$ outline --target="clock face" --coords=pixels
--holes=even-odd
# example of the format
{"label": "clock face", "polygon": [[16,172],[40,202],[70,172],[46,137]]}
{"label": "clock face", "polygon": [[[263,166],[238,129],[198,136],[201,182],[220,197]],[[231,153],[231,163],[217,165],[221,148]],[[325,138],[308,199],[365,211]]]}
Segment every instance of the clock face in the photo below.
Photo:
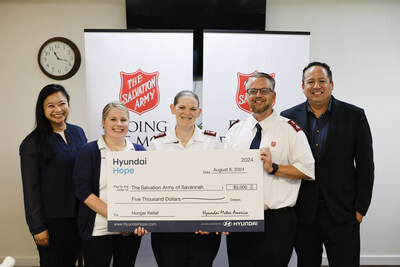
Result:
{"label": "clock face", "polygon": [[69,78],[74,75],[79,68],[80,62],[80,56],[79,51],[75,44],[65,38],[57,37],[58,38],[53,38],[44,43],[39,52],[38,58],[40,67],[43,72],[49,77],[54,79],[61,80]]}

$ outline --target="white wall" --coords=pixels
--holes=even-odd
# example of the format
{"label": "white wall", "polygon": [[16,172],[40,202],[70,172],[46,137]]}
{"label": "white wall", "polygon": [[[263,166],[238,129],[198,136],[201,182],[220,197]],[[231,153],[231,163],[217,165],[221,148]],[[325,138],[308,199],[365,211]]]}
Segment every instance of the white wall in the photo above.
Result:
{"label": "white wall", "polygon": [[[0,201],[1,205],[0,214],[0,263],[5,255],[16,256],[18,265],[27,264],[31,262],[32,257],[37,258],[37,252],[26,224],[24,213],[18,151],[19,144],[28,133],[34,128],[34,111],[38,92],[48,83],[62,83],[71,95],[71,110],[69,121],[86,129],[86,106],[84,46],[84,39],[83,30],[87,28],[120,29],[126,28],[125,9],[125,0],[117,0],[0,0],[0,97],[1,101],[0,110],[0,138],[1,142],[0,161]],[[59,82],[51,80],[40,71],[37,61],[37,54],[40,47],[47,39],[57,36],[65,37],[75,42],[81,51],[83,61],[77,74],[68,80]]]}
{"label": "white wall", "polygon": [[[394,0],[338,0],[334,1],[306,0],[267,0],[267,30],[304,31],[311,31],[310,52],[310,60],[322,61],[328,63],[332,68],[335,85],[333,94],[339,99],[349,102],[364,108],[373,134],[375,167],[375,183],[372,202],[368,213],[361,225],[361,246],[362,262],[372,264],[400,264],[400,196],[399,192],[400,182],[397,166],[399,159],[400,140],[399,136],[400,130],[398,100],[400,96],[399,74],[400,70],[400,1]],[[301,80],[299,86],[292,90],[301,90]]]}
{"label": "white wall", "polygon": [[[321,60],[331,65],[333,71],[335,84],[334,95],[338,98],[364,107],[371,126],[374,140],[376,171],[376,179],[372,204],[367,216],[362,224],[362,260],[372,264],[400,264],[400,197],[397,191],[400,186],[396,165],[399,158],[397,152],[400,148],[398,135],[400,130],[396,101],[400,96],[400,87],[396,79],[400,71],[400,0],[339,0],[335,1],[321,0],[267,0],[267,30],[304,31],[311,31],[311,60]],[[0,98],[2,102],[0,106],[0,138],[1,142],[0,163],[0,262],[5,255],[12,255],[18,258],[17,264],[20,266],[29,262],[37,253],[25,222],[23,207],[21,181],[19,167],[18,147],[23,138],[31,131],[34,125],[34,106],[38,92],[46,84],[55,82],[43,75],[37,64],[37,52],[43,42],[51,37],[62,36],[73,40],[79,47],[84,60],[84,45],[83,28],[126,29],[125,16],[125,0],[0,0]],[[74,78],[61,82],[70,93],[72,110],[69,121],[86,128],[85,60]],[[292,90],[301,90],[299,80],[299,87]]]}

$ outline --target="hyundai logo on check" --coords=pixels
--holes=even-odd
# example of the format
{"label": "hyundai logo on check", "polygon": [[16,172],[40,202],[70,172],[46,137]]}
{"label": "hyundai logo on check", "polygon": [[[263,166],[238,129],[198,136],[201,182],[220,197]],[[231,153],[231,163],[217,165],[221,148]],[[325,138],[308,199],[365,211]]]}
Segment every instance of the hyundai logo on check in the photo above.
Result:
{"label": "hyundai logo on check", "polygon": [[229,221],[225,221],[223,224],[224,227],[228,227],[232,226],[232,222]]}

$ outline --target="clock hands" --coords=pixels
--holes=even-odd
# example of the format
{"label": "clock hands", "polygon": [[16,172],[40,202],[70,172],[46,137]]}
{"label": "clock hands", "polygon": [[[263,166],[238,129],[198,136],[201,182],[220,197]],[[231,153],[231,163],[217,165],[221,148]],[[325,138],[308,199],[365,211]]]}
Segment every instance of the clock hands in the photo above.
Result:
{"label": "clock hands", "polygon": [[57,60],[61,60],[60,59],[55,51],[54,54],[56,56]]}
{"label": "clock hands", "polygon": [[54,52],[55,57],[56,55],[57,60],[62,60],[68,62],[69,62],[69,61],[65,59],[59,58],[56,52]]}

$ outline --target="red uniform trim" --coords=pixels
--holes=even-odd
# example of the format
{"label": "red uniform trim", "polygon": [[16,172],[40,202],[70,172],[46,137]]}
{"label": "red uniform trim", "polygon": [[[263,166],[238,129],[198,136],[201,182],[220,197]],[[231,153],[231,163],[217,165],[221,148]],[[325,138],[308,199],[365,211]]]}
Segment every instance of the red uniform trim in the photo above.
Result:
{"label": "red uniform trim", "polygon": [[155,139],[166,136],[166,132],[164,132],[159,134],[158,134],[154,136],[154,140]]}
{"label": "red uniform trim", "polygon": [[297,132],[301,131],[303,129],[297,124],[298,123],[292,120],[289,120],[288,122],[296,131]]}
{"label": "red uniform trim", "polygon": [[218,134],[216,132],[207,130],[204,130],[203,134],[204,133],[206,135],[216,136]]}

